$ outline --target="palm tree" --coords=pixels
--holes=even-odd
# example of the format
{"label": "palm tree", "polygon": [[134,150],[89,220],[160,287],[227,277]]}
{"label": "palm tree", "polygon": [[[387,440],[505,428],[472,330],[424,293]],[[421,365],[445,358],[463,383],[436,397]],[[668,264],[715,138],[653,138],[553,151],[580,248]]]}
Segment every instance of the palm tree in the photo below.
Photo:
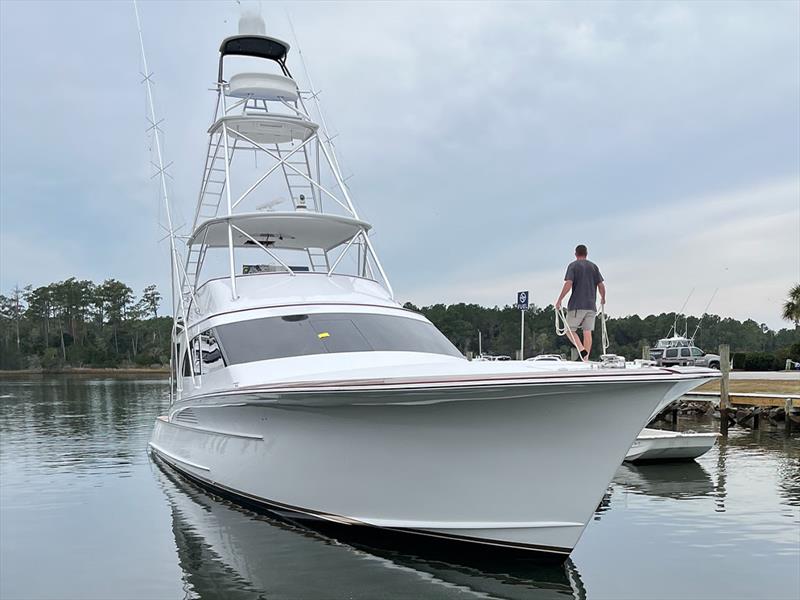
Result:
{"label": "palm tree", "polygon": [[788,298],[783,305],[782,317],[785,319],[794,323],[796,327],[800,327],[800,284],[796,284],[790,289]]}

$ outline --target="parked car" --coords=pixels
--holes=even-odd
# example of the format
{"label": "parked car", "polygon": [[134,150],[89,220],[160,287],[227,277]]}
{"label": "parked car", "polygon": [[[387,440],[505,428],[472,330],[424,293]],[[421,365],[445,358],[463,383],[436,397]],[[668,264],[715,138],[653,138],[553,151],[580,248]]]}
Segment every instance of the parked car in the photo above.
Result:
{"label": "parked car", "polygon": [[695,345],[692,339],[680,336],[661,339],[651,351],[651,359],[659,366],[696,366],[720,369],[720,359],[719,355],[707,353]]}

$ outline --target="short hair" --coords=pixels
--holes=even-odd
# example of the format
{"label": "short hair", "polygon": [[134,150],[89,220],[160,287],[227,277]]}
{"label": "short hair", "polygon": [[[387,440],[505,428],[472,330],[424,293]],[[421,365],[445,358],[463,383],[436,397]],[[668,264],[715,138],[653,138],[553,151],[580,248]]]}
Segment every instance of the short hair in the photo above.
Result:
{"label": "short hair", "polygon": [[576,256],[584,257],[588,255],[588,251],[586,245],[582,244],[578,244],[580,245],[576,246],[575,251]]}

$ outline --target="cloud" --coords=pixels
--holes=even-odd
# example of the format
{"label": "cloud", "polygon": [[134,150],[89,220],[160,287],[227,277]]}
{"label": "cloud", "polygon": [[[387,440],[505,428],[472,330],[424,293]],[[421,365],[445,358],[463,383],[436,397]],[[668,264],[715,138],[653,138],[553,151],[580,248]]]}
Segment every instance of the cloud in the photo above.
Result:
{"label": "cloud", "polygon": [[[779,299],[800,276],[795,242],[800,233],[800,201],[793,186],[800,175],[800,4],[794,3],[447,3],[292,3],[287,5],[321,96],[358,209],[376,227],[373,240],[400,296],[418,303],[467,299],[502,304],[521,285],[531,286],[535,301],[546,304],[576,241],[586,241],[614,280],[616,310],[657,312],[674,309],[692,286],[729,289],[714,306],[780,327]],[[156,280],[165,289],[170,271],[158,241],[159,196],[151,176],[136,31],[131,7],[124,3],[0,3],[0,290],[18,281],[40,284],[82,272],[125,280],[138,289]],[[215,76],[219,40],[236,31],[234,3],[163,3],[140,4],[159,113],[165,119],[166,157],[173,162],[171,192],[182,223],[193,214],[213,100],[208,88]],[[281,6],[264,5],[268,32],[295,44]],[[675,283],[667,290],[641,278],[656,266]],[[763,211],[769,186],[788,185],[789,195]],[[665,234],[683,237],[686,249],[654,243]],[[38,247],[26,253],[19,240],[45,246],[54,258],[43,261]],[[303,70],[294,51],[288,60],[293,73],[303,81]]]}
{"label": "cloud", "polygon": [[[800,274],[800,179],[791,178],[731,191],[687,198],[675,198],[656,209],[642,208],[624,215],[624,220],[600,212],[586,217],[583,224],[601,240],[595,245],[590,245],[590,257],[598,262],[607,282],[610,315],[647,314],[678,310],[691,290],[696,290],[687,312],[702,315],[706,302],[720,288],[709,311],[742,319],[751,318],[776,326],[782,325],[775,317],[790,280]],[[511,304],[517,290],[529,288],[533,302],[543,306],[554,302],[560,289],[565,265],[570,259],[575,240],[561,241],[562,255],[551,259],[549,267],[535,270],[510,269],[490,257],[475,255],[467,268],[458,270],[435,285],[406,291],[409,298],[421,303],[468,301],[492,305]],[[524,244],[510,250],[513,255],[526,252]]]}

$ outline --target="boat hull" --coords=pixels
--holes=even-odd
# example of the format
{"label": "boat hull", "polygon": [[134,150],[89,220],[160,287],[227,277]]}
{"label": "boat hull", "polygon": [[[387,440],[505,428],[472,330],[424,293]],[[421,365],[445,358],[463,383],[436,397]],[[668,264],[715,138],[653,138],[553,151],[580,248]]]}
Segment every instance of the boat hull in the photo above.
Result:
{"label": "boat hull", "polygon": [[[473,554],[463,552],[463,545],[445,548],[431,543],[421,545],[417,536],[400,537],[378,528],[367,529],[342,525],[332,529],[317,524],[316,529],[347,544],[333,544],[302,529],[270,519],[255,519],[228,503],[215,500],[193,485],[180,480],[168,466],[154,472],[172,507],[173,530],[180,563],[195,592],[202,597],[220,597],[228,584],[230,590],[257,590],[267,597],[284,597],[289,589],[296,598],[320,597],[319,578],[307,577],[309,563],[319,573],[340,574],[325,578],[325,597],[340,598],[353,596],[352,574],[358,572],[358,598],[384,598],[387,589],[392,590],[392,596],[402,598],[462,598],[466,590],[496,598],[543,599],[585,598],[585,590],[576,567],[568,560],[563,568],[541,565],[542,555],[529,556],[536,562],[483,551],[482,546]],[[258,505],[230,496],[237,502],[265,513]],[[359,535],[352,535],[349,530],[357,530]],[[217,490],[215,496],[228,494]]]}
{"label": "boat hull", "polygon": [[687,460],[692,460],[701,456],[711,449],[720,435],[716,433],[685,433],[645,428],[637,438],[625,457],[626,462],[653,462]]}
{"label": "boat hull", "polygon": [[470,386],[430,390],[272,392],[208,396],[156,420],[150,447],[163,461],[198,481],[272,510],[343,525],[364,526],[464,542],[569,555],[601,499],[618,465],[655,408],[668,396],[678,396],[698,382],[669,380],[647,382]]}

